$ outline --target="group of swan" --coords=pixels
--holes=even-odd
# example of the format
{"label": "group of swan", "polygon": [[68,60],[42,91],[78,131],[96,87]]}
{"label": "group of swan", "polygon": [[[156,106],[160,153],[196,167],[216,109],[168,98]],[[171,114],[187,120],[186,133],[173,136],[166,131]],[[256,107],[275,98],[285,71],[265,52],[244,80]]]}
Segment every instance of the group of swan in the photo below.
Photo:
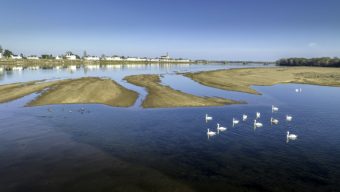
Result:
{"label": "group of swan", "polygon": [[[207,133],[208,137],[211,136],[213,136],[220,133],[218,132],[221,132],[227,130],[227,128],[225,127],[220,126],[219,122],[218,124],[217,122],[217,129],[216,127],[217,132],[213,131],[212,131],[209,129],[207,129]],[[254,128],[264,127],[263,126],[263,124],[256,119],[259,119],[261,117],[261,113],[260,112],[256,112],[256,116],[254,120]],[[290,134],[288,130],[287,133],[287,143],[289,140],[293,140],[297,139],[297,135],[293,134]],[[275,125],[279,123],[279,120],[272,117],[271,118],[270,120],[271,124],[275,124]],[[233,127],[238,124],[239,124],[240,121],[238,119],[234,118],[232,120],[232,125]],[[279,110],[279,108],[273,105],[272,106],[272,113],[280,111]],[[213,117],[206,114],[205,118],[206,122],[213,119]],[[290,115],[286,115],[286,121],[292,121],[292,118],[294,118]],[[248,115],[244,114],[242,116],[242,120],[245,121],[247,121],[248,117]]]}
{"label": "group of swan", "polygon": [[[217,129],[216,127],[217,131],[217,133],[218,135],[220,131],[221,132],[228,130],[226,129],[228,128],[220,126],[219,122],[218,124],[217,122]],[[216,132],[215,131],[211,131],[208,127],[207,132],[208,137],[211,136],[215,136],[216,134]]]}

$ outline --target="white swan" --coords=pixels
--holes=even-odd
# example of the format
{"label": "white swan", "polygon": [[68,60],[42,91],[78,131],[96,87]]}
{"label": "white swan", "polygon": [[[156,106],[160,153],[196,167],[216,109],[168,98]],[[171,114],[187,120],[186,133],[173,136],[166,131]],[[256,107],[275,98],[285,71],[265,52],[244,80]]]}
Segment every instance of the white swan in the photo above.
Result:
{"label": "white swan", "polygon": [[300,92],[301,93],[302,92],[302,88],[298,88],[300,89],[296,88],[295,91],[295,92],[299,93]]}
{"label": "white swan", "polygon": [[217,123],[217,131],[218,135],[220,130],[221,132],[227,130],[227,128],[225,127],[221,127],[219,123]]}
{"label": "white swan", "polygon": [[286,115],[286,120],[288,121],[292,121],[292,118],[294,118],[290,115]]}
{"label": "white swan", "polygon": [[271,118],[271,124],[278,124],[279,122],[277,119]]}
{"label": "white swan", "polygon": [[212,136],[216,135],[216,132],[212,131],[211,132],[208,128],[207,130],[207,134],[208,136]]}
{"label": "white swan", "polygon": [[287,130],[287,139],[289,139],[293,140],[297,139],[298,136],[294,134],[290,134],[289,130],[288,132]]}
{"label": "white swan", "polygon": [[262,123],[258,122],[255,120],[254,121],[254,127],[262,127],[264,125]]}
{"label": "white swan", "polygon": [[243,121],[246,121],[247,119],[247,115],[245,114],[244,113],[242,117]]}
{"label": "white swan", "polygon": [[272,112],[276,112],[280,109],[279,108],[274,106],[273,104],[272,107]]}
{"label": "white swan", "polygon": [[261,115],[260,112],[256,112],[256,118],[260,118]]}
{"label": "white swan", "polygon": [[234,118],[233,119],[232,124],[233,122],[233,128],[236,124],[240,123],[238,122],[240,121]]}
{"label": "white swan", "polygon": [[209,114],[206,114],[205,119],[206,121],[214,119],[210,116],[207,115]]}

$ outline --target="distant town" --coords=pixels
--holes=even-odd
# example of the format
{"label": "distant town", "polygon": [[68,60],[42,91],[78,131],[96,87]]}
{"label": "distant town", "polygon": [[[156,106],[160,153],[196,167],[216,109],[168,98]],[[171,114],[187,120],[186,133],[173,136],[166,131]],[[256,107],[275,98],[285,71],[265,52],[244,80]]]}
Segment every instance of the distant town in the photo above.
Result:
{"label": "distant town", "polygon": [[171,58],[168,53],[162,56],[156,58],[140,57],[119,56],[117,55],[109,56],[103,55],[99,57],[100,56],[89,55],[85,50],[82,57],[69,51],[68,51],[64,54],[54,56],[51,54],[43,54],[39,56],[37,55],[30,55],[26,56],[22,54],[15,54],[11,51],[7,49],[3,49],[0,45],[0,59],[3,60],[39,60],[43,59],[56,60],[70,60],[77,61],[75,60],[92,61],[101,61],[99,60],[108,61],[118,61],[139,62],[167,62],[186,63],[191,62],[193,61],[189,59],[177,58]]}

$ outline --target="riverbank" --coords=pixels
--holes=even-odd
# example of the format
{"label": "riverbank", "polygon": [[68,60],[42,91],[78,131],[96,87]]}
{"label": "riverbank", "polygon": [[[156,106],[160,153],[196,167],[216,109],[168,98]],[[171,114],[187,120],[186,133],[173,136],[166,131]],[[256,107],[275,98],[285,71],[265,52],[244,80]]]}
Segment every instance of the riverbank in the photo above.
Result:
{"label": "riverbank", "polygon": [[38,81],[23,83],[19,83],[4,85],[0,85],[0,103],[11,101],[36,92],[41,92],[41,95],[34,100],[28,103],[27,106],[35,106],[55,104],[80,104],[84,103],[87,104],[91,103],[96,104],[103,104],[116,107],[128,107],[133,105],[138,97],[138,93],[125,88],[112,80],[99,78],[87,77],[88,78],[73,79],[45,82]]}
{"label": "riverbank", "polygon": [[159,75],[134,75],[123,78],[130,83],[139,86],[147,88],[148,94],[142,104],[142,107],[147,108],[157,108],[180,107],[193,107],[214,106],[220,106],[234,104],[239,104],[240,102],[232,100],[221,98],[205,97],[201,97],[181,92],[182,91],[175,90],[168,86],[162,85],[160,79]]}
{"label": "riverbank", "polygon": [[29,66],[39,66],[43,67],[45,66],[49,66],[72,65],[83,65],[81,64],[88,65],[109,65],[130,64],[189,64],[187,63],[191,64],[198,63],[195,61],[175,61],[177,60],[171,61],[139,61],[117,60],[84,60],[80,59],[76,60],[69,60],[63,59],[59,60],[53,59],[44,59],[34,60],[22,59],[18,60],[10,59],[3,59],[1,60],[0,61],[0,66],[7,67],[16,66],[20,66],[24,67]]}
{"label": "riverbank", "polygon": [[234,69],[210,71],[205,72],[189,73],[185,73],[184,75],[201,84],[212,87],[231,91],[235,91],[248,93],[253,94],[261,94],[255,90],[250,87],[253,86],[269,86],[277,84],[288,83],[295,83],[316,85],[327,86],[340,86],[340,68],[307,67],[269,67],[267,68],[250,68]]}

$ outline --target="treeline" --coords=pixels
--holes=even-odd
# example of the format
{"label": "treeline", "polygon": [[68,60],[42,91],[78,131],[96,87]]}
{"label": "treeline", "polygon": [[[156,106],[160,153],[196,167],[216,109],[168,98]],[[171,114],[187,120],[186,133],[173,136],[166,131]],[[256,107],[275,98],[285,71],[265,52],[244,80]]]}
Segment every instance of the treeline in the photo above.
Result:
{"label": "treeline", "polygon": [[305,58],[287,58],[278,60],[276,63],[281,66],[308,66],[327,67],[340,67],[340,58],[335,57],[333,58],[327,57],[323,57],[321,58],[313,58],[309,59]]}

